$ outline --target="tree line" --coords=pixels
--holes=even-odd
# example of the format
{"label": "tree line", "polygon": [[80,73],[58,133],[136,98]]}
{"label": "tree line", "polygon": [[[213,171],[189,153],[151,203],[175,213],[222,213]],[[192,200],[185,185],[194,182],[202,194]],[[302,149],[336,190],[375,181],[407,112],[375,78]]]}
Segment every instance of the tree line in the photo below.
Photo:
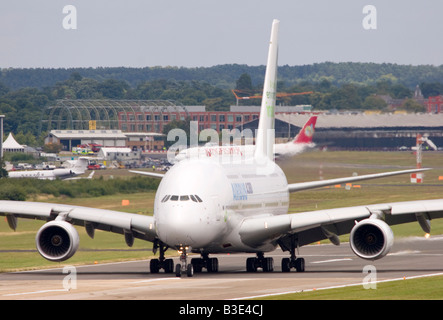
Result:
{"label": "tree line", "polygon": [[[0,82],[5,84],[12,90],[28,87],[39,88],[52,87],[57,83],[67,80],[74,73],[79,73],[82,77],[96,80],[100,82],[109,79],[124,81],[132,88],[148,81],[163,79],[173,79],[177,81],[202,81],[223,89],[232,89],[240,75],[245,73],[249,74],[254,85],[258,85],[263,82],[265,66],[253,66],[234,64],[227,64],[208,67],[187,68],[183,67],[156,67],[134,68],[119,67],[79,68],[60,68],[56,69],[40,68],[25,69],[7,68],[0,69]],[[284,82],[289,86],[305,81],[317,84],[326,78],[334,85],[340,85],[348,83],[356,83],[365,85],[374,84],[388,74],[407,87],[412,88],[423,82],[429,83],[438,82],[443,83],[443,66],[422,65],[418,66],[393,64],[389,63],[362,63],[346,62],[340,63],[325,62],[308,65],[294,66],[283,65],[278,68],[279,80]]]}
{"label": "tree line", "polygon": [[[261,95],[265,68],[239,65],[225,65],[209,68],[145,68],[139,69],[121,68],[73,69],[1,69],[0,74],[0,114],[5,114],[4,133],[13,132],[20,143],[32,146],[41,145],[44,134],[39,131],[43,110],[59,99],[124,99],[147,100],[173,100],[182,105],[205,105],[207,110],[226,110],[237,101],[230,89],[240,89],[247,95]],[[312,94],[285,97],[278,100],[278,104],[288,105],[309,104],[316,110],[386,110],[387,104],[380,96],[388,95],[396,99],[406,99],[403,108],[409,111],[424,111],[413,101],[415,86],[419,86],[425,98],[443,94],[443,67],[421,66],[403,66],[384,64],[339,63],[325,63],[297,67],[281,66],[278,71],[278,92],[296,93],[312,91]],[[260,104],[260,98],[238,102],[242,104]],[[143,72],[149,75],[142,76]]]}

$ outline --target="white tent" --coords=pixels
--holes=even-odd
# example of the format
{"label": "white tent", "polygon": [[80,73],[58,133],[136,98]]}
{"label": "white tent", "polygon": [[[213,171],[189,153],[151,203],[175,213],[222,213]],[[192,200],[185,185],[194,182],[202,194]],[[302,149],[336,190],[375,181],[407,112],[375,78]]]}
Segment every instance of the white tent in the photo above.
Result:
{"label": "white tent", "polygon": [[11,132],[8,137],[3,143],[2,147],[4,152],[24,152],[24,147],[16,142]]}

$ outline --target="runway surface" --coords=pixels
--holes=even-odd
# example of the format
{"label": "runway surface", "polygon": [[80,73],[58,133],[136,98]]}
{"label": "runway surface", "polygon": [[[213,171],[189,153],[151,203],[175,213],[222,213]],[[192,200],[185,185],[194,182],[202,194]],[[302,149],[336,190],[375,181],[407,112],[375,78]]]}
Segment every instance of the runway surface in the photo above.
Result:
{"label": "runway surface", "polygon": [[397,239],[390,254],[384,258],[374,262],[362,260],[353,254],[347,242],[337,247],[333,245],[313,245],[300,248],[300,256],[306,259],[306,271],[302,273],[295,272],[281,273],[281,259],[289,255],[279,250],[265,256],[274,256],[275,271],[271,273],[246,273],[245,266],[246,258],[254,255],[239,254],[223,255],[212,255],[219,258],[219,272],[211,274],[204,271],[189,278],[185,276],[178,278],[173,274],[149,274],[149,260],[130,262],[102,264],[86,266],[78,266],[74,268],[40,270],[29,272],[7,273],[0,274],[0,300],[37,299],[108,299],[191,300],[207,300],[240,299],[331,287],[354,284],[363,286],[363,280],[369,273],[363,273],[364,266],[375,266],[376,281],[407,278],[418,276],[443,274],[443,236],[436,236],[428,239],[420,238]]}

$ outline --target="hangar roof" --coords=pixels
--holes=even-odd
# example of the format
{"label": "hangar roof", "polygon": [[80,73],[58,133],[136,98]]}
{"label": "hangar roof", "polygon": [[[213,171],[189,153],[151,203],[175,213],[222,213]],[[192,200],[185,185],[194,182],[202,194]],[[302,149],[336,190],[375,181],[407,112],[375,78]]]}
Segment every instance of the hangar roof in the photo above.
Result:
{"label": "hangar roof", "polygon": [[120,130],[51,130],[49,133],[59,139],[87,139],[91,138],[100,139],[126,139],[126,135]]}
{"label": "hangar roof", "polygon": [[[338,129],[343,128],[358,128],[365,129],[374,128],[417,127],[438,128],[443,127],[443,114],[370,114],[359,113],[355,114],[319,114],[316,125],[316,129],[325,129],[334,128]],[[275,118],[284,121],[298,127],[302,127],[311,115],[307,114],[276,114]]]}

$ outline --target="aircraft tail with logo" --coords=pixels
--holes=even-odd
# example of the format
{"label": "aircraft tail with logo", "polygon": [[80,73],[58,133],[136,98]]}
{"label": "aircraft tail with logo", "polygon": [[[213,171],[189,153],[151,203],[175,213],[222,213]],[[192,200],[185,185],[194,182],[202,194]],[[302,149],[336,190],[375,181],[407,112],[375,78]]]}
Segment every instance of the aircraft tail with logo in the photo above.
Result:
{"label": "aircraft tail with logo", "polygon": [[313,137],[317,120],[317,116],[311,116],[300,131],[295,138],[291,141],[284,143],[279,144],[275,144],[274,149],[275,156],[278,158],[292,156],[303,152],[315,146],[313,142]]}
{"label": "aircraft tail with logo", "polygon": [[292,143],[297,144],[307,144],[312,143],[313,136],[315,131],[315,127],[317,119],[317,116],[311,116],[297,135],[292,142]]}

